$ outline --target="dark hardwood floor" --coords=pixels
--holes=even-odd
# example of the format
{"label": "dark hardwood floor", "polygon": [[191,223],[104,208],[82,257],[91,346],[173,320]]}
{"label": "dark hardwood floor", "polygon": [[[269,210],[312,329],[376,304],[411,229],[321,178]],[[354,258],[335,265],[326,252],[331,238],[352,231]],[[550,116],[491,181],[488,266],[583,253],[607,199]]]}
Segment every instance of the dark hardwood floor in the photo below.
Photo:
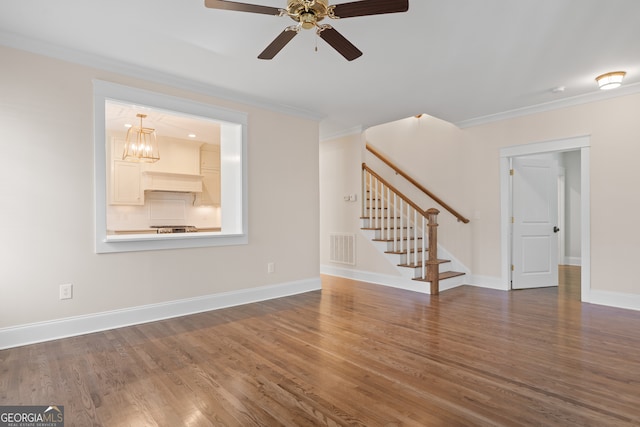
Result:
{"label": "dark hardwood floor", "polygon": [[437,297],[325,276],[322,291],[158,322],[0,351],[0,405],[65,405],[66,426],[314,426],[319,425],[404,426],[640,426],[640,312],[583,304],[557,288],[504,292],[465,286],[446,291]]}

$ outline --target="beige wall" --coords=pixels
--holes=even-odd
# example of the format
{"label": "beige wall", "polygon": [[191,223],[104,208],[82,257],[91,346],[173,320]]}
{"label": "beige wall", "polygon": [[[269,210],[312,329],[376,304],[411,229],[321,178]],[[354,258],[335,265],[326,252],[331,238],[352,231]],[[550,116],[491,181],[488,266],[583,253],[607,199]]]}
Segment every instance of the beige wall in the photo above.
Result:
{"label": "beige wall", "polygon": [[[501,271],[499,152],[504,147],[589,135],[591,143],[590,156],[591,214],[591,290],[611,293],[633,295],[635,302],[640,294],[640,284],[637,279],[636,261],[640,256],[640,228],[636,223],[635,213],[640,210],[640,200],[636,187],[640,180],[640,169],[636,164],[640,154],[640,95],[635,94],[462,129],[432,118],[410,118],[368,129],[364,135],[365,139],[402,165],[430,188],[471,220],[469,225],[442,225],[439,237],[450,240],[443,245],[469,267],[473,277],[500,282]],[[320,151],[341,149],[343,155],[358,157],[352,162],[356,168],[363,157],[361,150],[340,145],[338,141],[324,141]],[[352,172],[332,178],[346,186],[354,186]],[[326,224],[334,213],[322,208],[322,224]],[[388,268],[371,265],[371,272],[382,272]],[[455,237],[444,237],[450,227]]]}
{"label": "beige wall", "polygon": [[640,197],[636,196],[636,183],[640,181],[640,169],[636,165],[640,150],[640,121],[637,117],[640,110],[640,95],[630,95],[608,100],[493,123],[464,130],[469,148],[468,165],[474,191],[472,192],[474,209],[481,212],[479,220],[474,221],[473,256],[472,269],[475,275],[500,276],[500,252],[498,208],[499,204],[498,154],[501,147],[586,135],[590,135],[591,235],[591,289],[640,295],[640,285],[636,278],[635,261],[640,255],[640,229],[633,214],[640,208]]}
{"label": "beige wall", "polygon": [[[257,287],[319,278],[318,125],[316,121],[214,98],[7,48],[0,47],[0,207],[2,226],[0,250],[0,328]],[[190,99],[248,113],[249,215],[249,244],[240,246],[108,254],[94,254],[94,201],[92,79],[103,80]],[[72,283],[74,288],[73,300],[58,300],[59,284]],[[276,273],[267,274],[267,262],[275,262]]]}
{"label": "beige wall", "polygon": [[[381,253],[377,251],[359,230],[361,226],[360,216],[361,212],[361,170],[363,146],[362,137],[358,134],[321,142],[320,147],[320,209],[321,213],[320,230],[320,264],[329,266],[329,236],[331,232],[342,233],[354,233],[356,237],[356,264],[352,265],[338,264],[339,268],[348,270],[371,271],[378,273],[399,276],[398,271]],[[357,194],[358,200],[354,202],[348,202],[344,200],[344,195]]]}
{"label": "beige wall", "polygon": [[[470,219],[473,213],[470,199],[469,186],[464,184],[468,171],[463,162],[466,156],[464,133],[452,124],[436,118],[424,115],[420,118],[412,117],[367,129],[364,134],[365,141],[397,164],[410,176],[416,179],[435,195],[464,217]],[[365,162],[378,171],[389,171],[382,175],[389,179],[393,185],[413,200],[423,209],[435,208],[440,211],[438,218],[438,241],[441,246],[451,253],[463,264],[469,266],[471,262],[471,255],[469,243],[471,236],[471,227],[467,224],[458,221],[456,217],[415,188],[399,175],[395,176],[375,156],[365,151]]]}

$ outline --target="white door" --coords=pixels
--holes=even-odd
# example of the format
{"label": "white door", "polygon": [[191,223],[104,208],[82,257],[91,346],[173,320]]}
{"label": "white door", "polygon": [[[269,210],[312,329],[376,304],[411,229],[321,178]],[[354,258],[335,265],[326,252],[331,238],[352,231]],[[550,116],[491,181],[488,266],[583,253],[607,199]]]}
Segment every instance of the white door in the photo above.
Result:
{"label": "white door", "polygon": [[512,289],[518,289],[558,286],[558,246],[557,231],[558,201],[557,197],[558,167],[557,156],[553,154],[516,158],[512,159],[513,176],[512,183],[513,216],[512,247]]}

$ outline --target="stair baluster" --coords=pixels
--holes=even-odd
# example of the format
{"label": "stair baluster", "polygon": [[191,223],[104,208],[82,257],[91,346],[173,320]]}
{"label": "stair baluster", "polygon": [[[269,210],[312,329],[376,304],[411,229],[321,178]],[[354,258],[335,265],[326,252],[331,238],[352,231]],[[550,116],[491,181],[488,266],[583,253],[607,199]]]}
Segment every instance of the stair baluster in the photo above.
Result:
{"label": "stair baluster", "polygon": [[400,266],[414,268],[416,275],[413,280],[430,281],[430,292],[434,295],[439,294],[439,280],[460,276],[465,274],[453,271],[446,271],[441,274],[439,265],[448,260],[439,260],[437,256],[437,216],[440,212],[434,208],[424,211],[417,205],[363,163],[363,187],[362,218],[368,221],[368,229],[375,230],[377,240],[386,242],[389,251],[403,255],[405,262]]}
{"label": "stair baluster", "polygon": [[427,246],[426,244],[427,240],[425,222],[425,216],[422,216],[422,222],[421,226],[422,234],[422,240],[421,263],[421,277],[426,277],[426,270],[427,250]]}

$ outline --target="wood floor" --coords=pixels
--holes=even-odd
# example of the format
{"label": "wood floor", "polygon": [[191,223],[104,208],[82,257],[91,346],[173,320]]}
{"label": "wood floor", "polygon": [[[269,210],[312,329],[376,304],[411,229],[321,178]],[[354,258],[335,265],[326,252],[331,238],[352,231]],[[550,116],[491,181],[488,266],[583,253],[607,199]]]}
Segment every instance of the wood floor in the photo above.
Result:
{"label": "wood floor", "polygon": [[0,405],[64,405],[67,426],[340,426],[640,426],[640,312],[583,304],[556,288],[506,292],[464,286],[447,291],[437,297],[325,276],[322,291],[121,329],[0,351]]}
{"label": "wood floor", "polygon": [[559,287],[558,292],[560,297],[567,299],[572,299],[577,301],[581,301],[581,267],[577,266],[563,265],[558,265],[558,277]]}

